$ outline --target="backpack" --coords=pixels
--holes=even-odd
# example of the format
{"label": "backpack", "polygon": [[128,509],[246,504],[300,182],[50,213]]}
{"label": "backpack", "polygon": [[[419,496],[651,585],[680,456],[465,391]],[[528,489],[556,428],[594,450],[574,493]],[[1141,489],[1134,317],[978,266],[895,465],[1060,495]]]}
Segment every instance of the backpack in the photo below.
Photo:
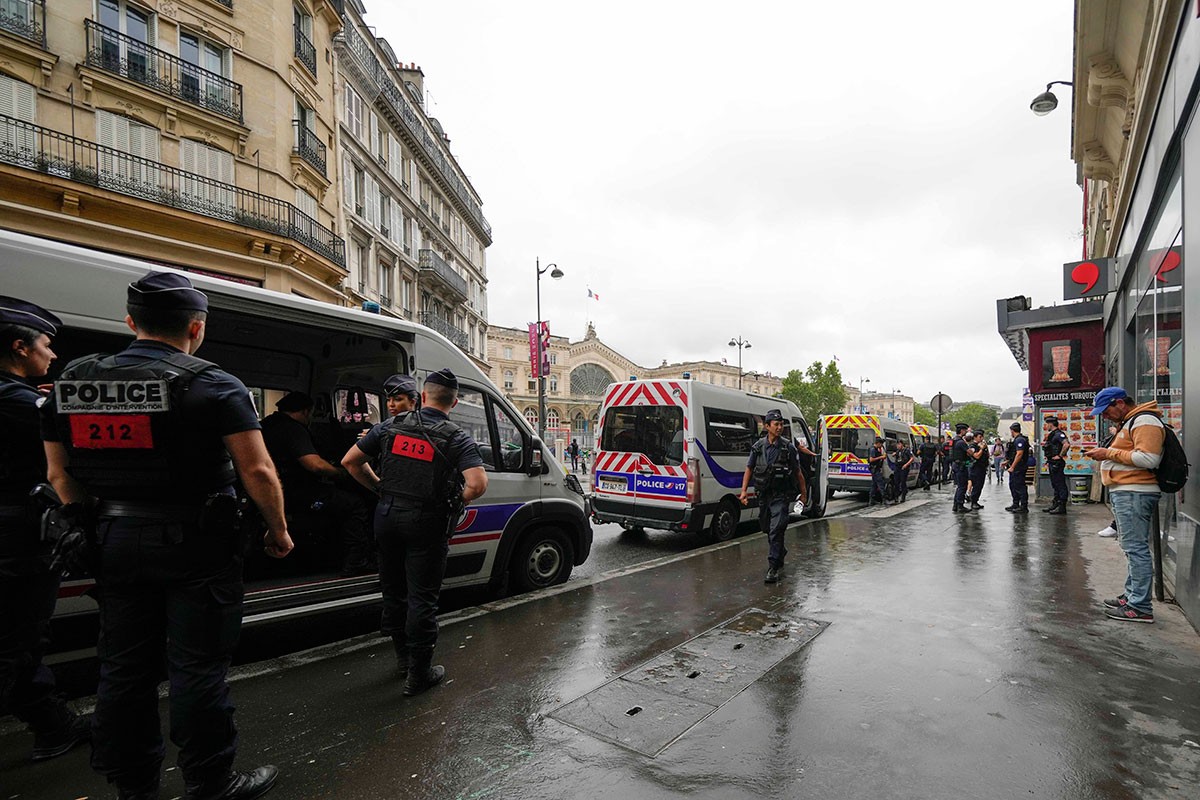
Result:
{"label": "backpack", "polygon": [[[1190,466],[1183,447],[1172,427],[1163,420],[1164,436],[1162,455],[1159,466],[1151,471],[1155,476],[1160,490],[1166,493],[1175,493],[1181,490],[1188,480]],[[1156,415],[1149,411],[1144,411],[1134,415],[1122,423],[1122,427],[1130,423],[1139,416],[1146,414]]]}

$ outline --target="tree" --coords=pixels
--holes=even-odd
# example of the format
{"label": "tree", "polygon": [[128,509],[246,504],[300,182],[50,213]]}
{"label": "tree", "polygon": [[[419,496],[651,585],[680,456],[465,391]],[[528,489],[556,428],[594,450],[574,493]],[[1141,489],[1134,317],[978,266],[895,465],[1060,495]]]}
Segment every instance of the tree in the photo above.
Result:
{"label": "tree", "polygon": [[914,405],[914,423],[932,426],[936,426],[937,422],[937,415],[927,406],[919,403]]}
{"label": "tree", "polygon": [[958,423],[965,423],[975,430],[990,432],[996,432],[998,425],[998,415],[994,410],[977,403],[968,403],[957,409],[942,418],[953,426]]}
{"label": "tree", "polygon": [[847,396],[840,371],[834,360],[823,366],[819,361],[814,361],[805,371],[791,370],[782,382],[782,397],[793,402],[800,408],[810,425],[821,415],[842,413],[847,401]]}

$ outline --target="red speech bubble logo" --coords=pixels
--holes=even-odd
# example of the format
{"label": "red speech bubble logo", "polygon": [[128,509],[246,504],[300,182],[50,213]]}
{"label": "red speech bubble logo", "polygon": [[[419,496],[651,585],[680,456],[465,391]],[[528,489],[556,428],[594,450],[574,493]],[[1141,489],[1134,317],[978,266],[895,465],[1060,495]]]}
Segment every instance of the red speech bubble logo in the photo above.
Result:
{"label": "red speech bubble logo", "polygon": [[1090,262],[1082,262],[1074,267],[1071,273],[1071,278],[1073,282],[1084,287],[1079,295],[1084,295],[1093,289],[1100,277],[1100,270],[1097,264]]}
{"label": "red speech bubble logo", "polygon": [[1167,251],[1160,265],[1155,274],[1158,281],[1166,282],[1168,279],[1166,274],[1178,268],[1181,263],[1181,258],[1177,250],[1172,249]]}

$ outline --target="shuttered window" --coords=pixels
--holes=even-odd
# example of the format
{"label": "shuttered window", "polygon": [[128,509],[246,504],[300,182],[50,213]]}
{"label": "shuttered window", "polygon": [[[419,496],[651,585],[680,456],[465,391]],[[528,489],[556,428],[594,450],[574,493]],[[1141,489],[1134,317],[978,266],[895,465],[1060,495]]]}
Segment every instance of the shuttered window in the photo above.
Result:
{"label": "shuttered window", "polygon": [[[17,120],[32,123],[36,122],[36,92],[33,86],[0,74],[0,115]],[[17,126],[6,120],[0,120],[0,148],[5,154],[7,160],[13,160],[13,156],[20,163],[29,163],[35,159],[37,146],[36,135],[32,130]]]}
{"label": "shuttered window", "polygon": [[111,148],[119,153],[102,150],[99,157],[100,179],[102,184],[115,184],[123,190],[136,195],[148,192],[159,186],[159,133],[157,129],[118,115],[103,111],[96,111],[97,142],[104,148]]}
{"label": "shuttered window", "polygon": [[297,188],[295,206],[303,213],[315,221],[319,219],[318,213],[318,202],[316,198],[303,189]]}
{"label": "shuttered window", "polygon": [[180,181],[181,194],[205,213],[232,220],[235,204],[235,193],[231,187],[234,182],[234,162],[232,154],[194,140],[182,139],[180,143],[180,165],[183,170],[198,177],[185,177]]}

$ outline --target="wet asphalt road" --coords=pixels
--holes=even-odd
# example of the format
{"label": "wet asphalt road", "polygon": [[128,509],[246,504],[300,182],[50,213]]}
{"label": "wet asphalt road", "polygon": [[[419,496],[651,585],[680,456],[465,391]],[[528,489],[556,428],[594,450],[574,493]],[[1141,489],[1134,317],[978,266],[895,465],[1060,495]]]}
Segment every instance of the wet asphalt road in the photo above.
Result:
{"label": "wet asphalt road", "polygon": [[[1120,590],[1124,562],[1114,542],[1093,535],[1108,519],[1102,508],[1015,519],[1000,510],[1004,499],[990,489],[983,514],[951,517],[944,502],[865,512],[796,527],[790,533],[787,579],[776,586],[764,586],[765,540],[757,535],[608,578],[463,612],[444,625],[438,652],[451,680],[419,698],[403,699],[391,672],[390,647],[368,640],[242,669],[235,685],[244,767],[270,760],[284,768],[276,798],[838,798],[1191,798],[1200,784],[1200,639],[1176,609],[1160,604],[1155,626],[1113,622],[1100,615],[1099,600]],[[79,751],[50,764],[30,766],[18,762],[25,740],[8,730],[0,736],[0,777],[6,798],[107,796]],[[746,670],[728,653],[705,662],[697,636],[746,615],[785,621],[779,629],[735,631],[754,651],[796,628],[827,625],[814,640],[797,640],[781,661],[769,652]],[[688,679],[641,666],[663,656],[693,664],[716,695],[688,695]],[[562,721],[565,706],[586,696],[600,728],[590,734]],[[667,744],[652,757],[615,743],[628,733]],[[676,734],[670,727],[698,697],[712,702]],[[623,694],[616,705],[604,699],[623,681],[644,686],[644,696]],[[171,772],[164,798],[179,793],[178,774]],[[721,683],[748,681],[732,695]],[[628,717],[635,702],[646,716]]]}

